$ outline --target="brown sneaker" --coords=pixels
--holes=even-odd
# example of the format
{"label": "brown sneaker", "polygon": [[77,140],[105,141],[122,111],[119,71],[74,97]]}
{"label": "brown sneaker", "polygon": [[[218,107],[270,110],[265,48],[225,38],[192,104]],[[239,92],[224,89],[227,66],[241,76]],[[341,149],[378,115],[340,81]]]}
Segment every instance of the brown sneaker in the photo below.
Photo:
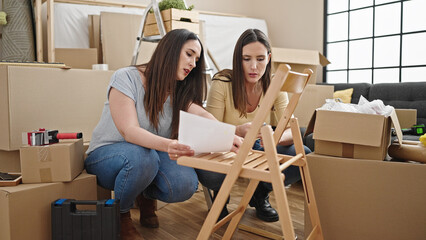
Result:
{"label": "brown sneaker", "polygon": [[152,199],[148,199],[143,196],[143,194],[140,194],[136,199],[138,205],[140,210],[140,224],[145,227],[152,228],[158,228],[159,226],[159,221],[157,215],[156,216],[155,212],[157,209],[157,201]]}
{"label": "brown sneaker", "polygon": [[120,216],[120,232],[121,240],[144,240],[144,239],[136,229],[133,224],[130,214],[130,212],[126,212],[128,213],[121,213]]}

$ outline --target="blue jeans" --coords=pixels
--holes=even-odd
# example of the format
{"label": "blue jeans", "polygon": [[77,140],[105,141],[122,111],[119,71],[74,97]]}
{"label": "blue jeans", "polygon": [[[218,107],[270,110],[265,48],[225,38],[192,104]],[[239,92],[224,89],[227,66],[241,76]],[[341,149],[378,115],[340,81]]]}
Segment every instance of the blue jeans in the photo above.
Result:
{"label": "blue jeans", "polygon": [[170,159],[167,153],[150,149],[126,142],[121,142],[100,147],[91,152],[85,161],[85,167],[88,173],[96,175],[99,186],[115,191],[115,198],[120,200],[120,213],[128,212],[132,206],[137,196],[142,192],[147,198],[158,199],[165,202],[180,202],[188,199],[196,192],[198,185],[198,180],[194,169],[188,167],[177,165],[177,162]]}
{"label": "blue jeans", "polygon": [[[199,180],[202,185],[214,191],[219,191],[220,188],[225,176],[224,174],[217,173],[199,169],[196,169],[197,174]],[[300,167],[292,165],[283,171],[285,175],[285,179],[284,183],[286,186],[293,183],[298,182],[301,178],[299,168]],[[277,145],[277,153],[289,155],[294,156],[297,154],[296,153],[294,145],[285,146]],[[265,182],[260,182],[257,188],[258,191],[267,192],[272,191],[272,184]],[[257,140],[251,149],[264,151],[260,144],[260,140]],[[305,154],[311,153],[311,151],[308,147],[304,146]]]}

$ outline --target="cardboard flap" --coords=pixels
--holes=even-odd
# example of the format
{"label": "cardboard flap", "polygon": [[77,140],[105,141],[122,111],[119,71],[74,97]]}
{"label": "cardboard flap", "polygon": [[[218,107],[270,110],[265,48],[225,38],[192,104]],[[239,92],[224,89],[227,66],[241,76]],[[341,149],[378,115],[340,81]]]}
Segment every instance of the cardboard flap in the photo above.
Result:
{"label": "cardboard flap", "polygon": [[382,142],[384,121],[387,119],[384,116],[378,115],[355,113],[333,111],[321,110],[317,110],[315,124],[315,129],[313,139],[328,141],[345,143],[379,147]]}
{"label": "cardboard flap", "polygon": [[391,119],[395,129],[395,131],[397,135],[399,145],[402,145],[402,138],[403,140],[402,132],[397,115],[396,116],[396,111],[393,111],[390,116]]}
{"label": "cardboard flap", "polygon": [[319,52],[320,63],[322,66],[326,66],[331,63],[325,56],[320,53]]}
{"label": "cardboard flap", "polygon": [[275,62],[281,62],[297,64],[320,65],[325,66],[330,63],[322,54],[317,51],[311,50],[298,49],[280,48],[272,48],[272,61]]}
{"label": "cardboard flap", "polygon": [[309,122],[305,132],[304,137],[308,136],[309,134],[313,133],[315,122],[316,116],[316,112],[318,111],[314,111],[314,112]]}

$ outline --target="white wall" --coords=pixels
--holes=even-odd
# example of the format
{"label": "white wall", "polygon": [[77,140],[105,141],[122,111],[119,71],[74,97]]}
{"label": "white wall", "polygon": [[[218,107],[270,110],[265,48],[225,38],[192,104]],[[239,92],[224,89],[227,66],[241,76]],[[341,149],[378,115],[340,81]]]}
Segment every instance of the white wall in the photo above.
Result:
{"label": "white wall", "polygon": [[[268,25],[268,33],[273,46],[275,47],[296,48],[322,51],[323,47],[323,12],[324,0],[186,0],[187,5],[194,5],[196,10],[242,15],[249,17],[265,19]],[[139,3],[148,4],[152,1],[149,0],[140,0]]]}
{"label": "white wall", "polygon": [[[200,10],[226,13],[243,15],[249,17],[265,19],[268,26],[268,35],[271,41],[273,47],[293,48],[300,49],[316,50],[323,53],[323,18],[324,0],[231,0],[186,0],[188,5],[194,4],[196,10]],[[322,68],[317,74],[317,81],[322,81]]]}

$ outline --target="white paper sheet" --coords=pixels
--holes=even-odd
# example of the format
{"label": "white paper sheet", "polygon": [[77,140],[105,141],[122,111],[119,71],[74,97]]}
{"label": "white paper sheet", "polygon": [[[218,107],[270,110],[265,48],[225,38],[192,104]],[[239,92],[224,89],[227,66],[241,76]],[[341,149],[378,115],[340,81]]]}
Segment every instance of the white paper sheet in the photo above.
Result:
{"label": "white paper sheet", "polygon": [[236,127],[232,125],[202,117],[182,111],[180,111],[179,130],[179,135],[178,139],[179,143],[189,145],[194,150],[196,154],[207,152],[219,152],[230,151],[232,146]]}

